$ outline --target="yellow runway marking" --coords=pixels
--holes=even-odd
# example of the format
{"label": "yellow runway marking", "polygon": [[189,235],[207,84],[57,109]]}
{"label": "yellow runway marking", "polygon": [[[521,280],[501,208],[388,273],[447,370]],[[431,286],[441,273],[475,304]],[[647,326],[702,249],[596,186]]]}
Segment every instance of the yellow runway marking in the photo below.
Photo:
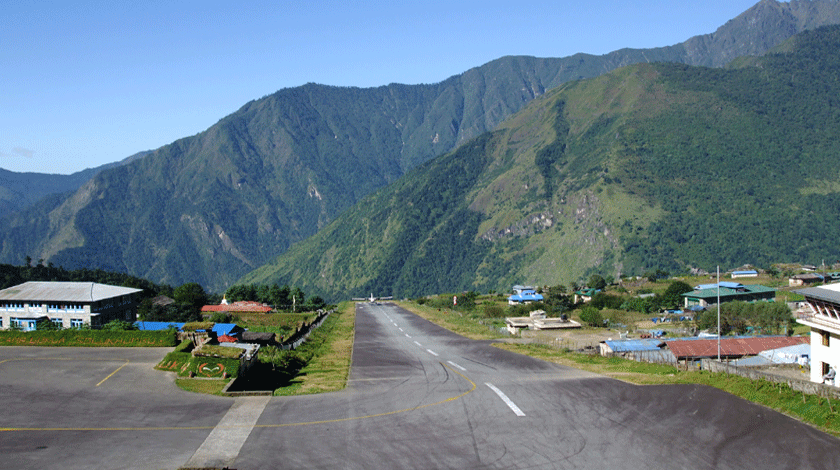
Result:
{"label": "yellow runway marking", "polygon": [[[64,357],[60,358],[52,357],[34,357],[32,358],[11,358],[0,361],[0,364],[11,361],[26,361],[30,360],[41,361],[68,361],[91,362],[116,362],[116,359],[76,358],[68,358]],[[97,387],[103,383],[115,374],[121,369],[127,365],[130,361],[125,358],[125,363],[95,385]]]}
{"label": "yellow runway marking", "polygon": [[115,374],[121,369],[127,365],[128,365],[129,361],[127,359],[126,362],[106,377],[98,383],[97,382],[96,387],[100,386],[100,385],[106,381]]}
{"label": "yellow runway marking", "polygon": [[[370,415],[356,417],[317,421],[293,423],[255,425],[254,428],[275,428],[311,425],[359,420],[392,415],[408,412],[442,404],[457,400],[471,393],[476,390],[477,386],[474,382],[458,371],[442,363],[442,366],[452,371],[466,380],[472,387],[468,390],[456,396],[445,399],[437,402],[399,410]],[[0,428],[0,432],[43,432],[72,431],[76,432],[83,431],[158,431],[185,430],[205,430],[217,428],[217,426],[197,426],[193,427],[147,427],[143,428],[131,427],[97,428]],[[231,429],[245,426],[227,426],[223,429]]]}

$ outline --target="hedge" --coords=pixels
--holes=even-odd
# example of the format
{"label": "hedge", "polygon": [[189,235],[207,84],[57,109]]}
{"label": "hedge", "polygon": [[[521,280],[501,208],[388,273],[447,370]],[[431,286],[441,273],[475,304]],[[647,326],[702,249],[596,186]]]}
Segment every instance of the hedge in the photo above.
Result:
{"label": "hedge", "polygon": [[98,347],[171,347],[177,344],[176,334],[175,330],[151,331],[113,331],[91,330],[75,330],[70,329],[55,331],[32,331],[28,332],[12,331],[0,331],[0,346],[37,346]]}

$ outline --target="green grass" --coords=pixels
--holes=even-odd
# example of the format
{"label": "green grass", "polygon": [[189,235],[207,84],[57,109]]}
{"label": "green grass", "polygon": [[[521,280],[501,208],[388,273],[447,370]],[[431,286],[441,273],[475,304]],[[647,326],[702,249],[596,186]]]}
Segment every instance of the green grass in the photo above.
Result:
{"label": "green grass", "polygon": [[479,323],[479,320],[483,320],[488,323],[494,319],[483,319],[472,314],[463,313],[446,308],[439,309],[435,307],[431,307],[424,305],[419,305],[413,302],[396,302],[399,306],[408,310],[423,318],[470,339],[496,339],[508,336],[496,330],[492,329],[487,325]]}
{"label": "green grass", "polygon": [[190,392],[215,395],[222,395],[222,391],[226,385],[230,382],[230,379],[198,379],[176,378],[176,385],[183,390]]}
{"label": "green grass", "polygon": [[355,302],[343,302],[325,321],[318,329],[314,331],[302,348],[308,343],[314,348],[313,357],[288,386],[275,390],[274,394],[278,396],[287,396],[330,392],[345,389],[351,363],[355,329]]}

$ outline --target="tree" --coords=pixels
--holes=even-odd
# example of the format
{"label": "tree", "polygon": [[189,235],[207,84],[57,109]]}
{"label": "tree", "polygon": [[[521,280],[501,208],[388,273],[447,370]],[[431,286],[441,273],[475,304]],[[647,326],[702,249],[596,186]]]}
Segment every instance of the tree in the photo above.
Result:
{"label": "tree", "polygon": [[210,317],[210,321],[216,323],[232,323],[232,315],[228,312],[214,312]]}
{"label": "tree", "polygon": [[565,286],[560,285],[549,287],[543,291],[544,298],[543,302],[546,306],[546,313],[553,315],[559,315],[567,311],[572,308],[573,298],[566,294],[566,290]]}
{"label": "tree", "polygon": [[605,279],[601,276],[597,274],[592,274],[589,278],[587,282],[587,286],[594,289],[601,290],[605,288],[607,284]]}
{"label": "tree", "polygon": [[176,288],[173,294],[173,298],[179,303],[188,304],[199,311],[207,303],[207,295],[202,286],[197,283],[187,283]]}
{"label": "tree", "polygon": [[682,294],[693,291],[693,287],[682,281],[673,281],[668,287],[657,299],[657,303],[659,307],[668,309],[679,308],[683,302]]}
{"label": "tree", "polygon": [[582,308],[580,315],[580,319],[585,323],[590,326],[595,327],[599,327],[603,326],[603,319],[599,310],[594,307],[590,305],[587,305]]}

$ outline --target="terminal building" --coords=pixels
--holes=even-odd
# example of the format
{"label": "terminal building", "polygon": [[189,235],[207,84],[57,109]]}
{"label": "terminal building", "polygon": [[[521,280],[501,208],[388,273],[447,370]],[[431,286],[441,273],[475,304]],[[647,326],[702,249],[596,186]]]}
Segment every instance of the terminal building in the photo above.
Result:
{"label": "terminal building", "polygon": [[95,328],[99,327],[113,320],[135,321],[138,303],[137,296],[143,290],[88,282],[52,282],[33,281],[0,290],[0,329],[19,328],[25,331],[35,330],[38,320],[48,320],[59,325],[63,328],[78,327],[85,325]]}

